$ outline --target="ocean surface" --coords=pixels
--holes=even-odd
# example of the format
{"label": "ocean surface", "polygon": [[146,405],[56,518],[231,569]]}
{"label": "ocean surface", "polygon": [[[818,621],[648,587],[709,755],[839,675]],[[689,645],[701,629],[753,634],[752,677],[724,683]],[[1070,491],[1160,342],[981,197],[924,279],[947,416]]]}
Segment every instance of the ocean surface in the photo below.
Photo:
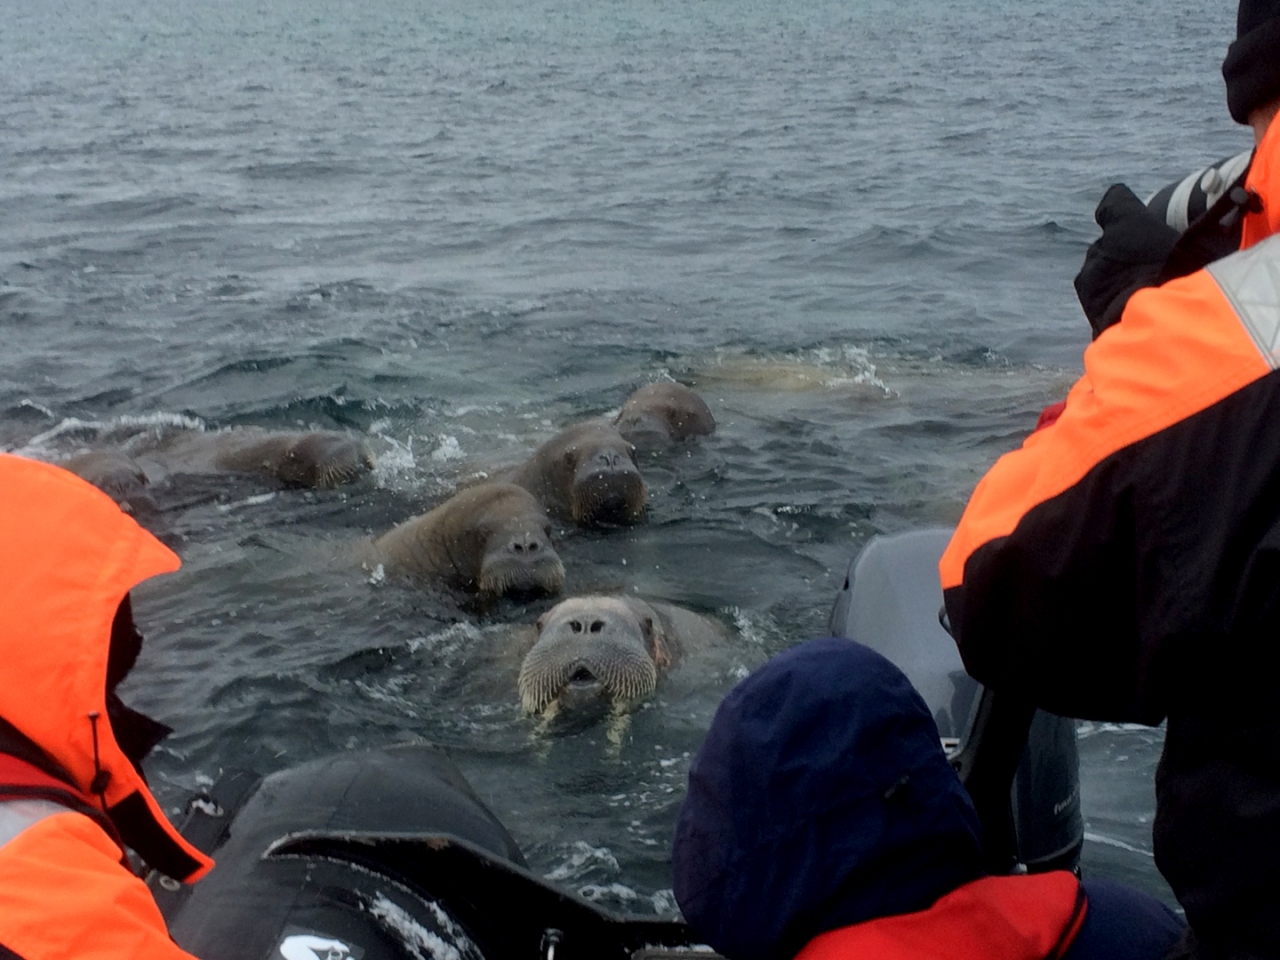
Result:
{"label": "ocean surface", "polygon": [[[152,784],[168,809],[231,766],[267,772],[336,750],[420,740],[443,746],[516,838],[535,869],[611,907],[671,914],[668,844],[688,765],[720,696],[770,654],[823,631],[848,560],[871,535],[955,522],[975,481],[1076,377],[1089,332],[1070,283],[1096,230],[1091,212],[1108,184],[1123,179],[1143,194],[1252,142],[1227,116],[1219,64],[1234,30],[1234,4],[1016,0],[685,0],[364,0],[0,0],[0,447],[53,461],[94,446],[128,448],[149,432],[246,426],[342,428],[365,436],[380,458],[374,477],[343,491],[302,492],[230,475],[170,478],[151,523],[184,559],[182,572],[137,589],[134,608],[148,642],[126,697],[178,730],[148,762]],[[352,561],[353,543],[434,505],[471,473],[518,460],[568,422],[615,410],[634,387],[671,377],[696,387],[719,420],[714,437],[643,465],[652,492],[648,522],[625,532],[559,531],[571,591],[632,590],[719,617],[735,634],[730,648],[686,661],[624,729],[548,737],[519,713],[510,648],[513,624],[530,622],[546,604],[475,610],[449,594],[371,578]],[[1161,731],[1090,723],[1080,728],[1086,871],[1128,880],[1171,900],[1151,861],[1150,822]]]}

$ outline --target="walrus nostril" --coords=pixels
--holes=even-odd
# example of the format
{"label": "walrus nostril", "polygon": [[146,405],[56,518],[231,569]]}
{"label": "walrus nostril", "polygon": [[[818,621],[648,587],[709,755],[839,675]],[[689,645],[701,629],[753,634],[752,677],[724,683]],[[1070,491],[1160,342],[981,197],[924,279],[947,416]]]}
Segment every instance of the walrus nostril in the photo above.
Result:
{"label": "walrus nostril", "polygon": [[594,634],[602,631],[605,625],[604,620],[594,620],[590,626],[590,632]]}
{"label": "walrus nostril", "polygon": [[515,539],[510,542],[510,548],[513,553],[517,555],[534,554],[540,550],[538,542],[530,538],[523,539]]}

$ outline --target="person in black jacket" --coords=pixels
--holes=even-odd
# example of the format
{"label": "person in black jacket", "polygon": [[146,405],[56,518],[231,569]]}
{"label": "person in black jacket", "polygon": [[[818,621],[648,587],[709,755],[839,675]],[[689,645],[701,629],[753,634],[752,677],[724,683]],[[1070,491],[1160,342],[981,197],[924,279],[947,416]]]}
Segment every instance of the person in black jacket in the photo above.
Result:
{"label": "person in black jacket", "polygon": [[939,566],[949,620],[968,673],[998,693],[1009,691],[1059,715],[1156,724],[1167,718],[1164,752],[1156,776],[1155,857],[1194,929],[1198,959],[1280,956],[1280,577],[1280,270],[1280,0],[1241,0],[1236,39],[1223,65],[1232,117],[1253,127],[1258,145],[1237,199],[1239,250],[1165,283],[1120,292],[1119,320],[1101,330],[1084,355],[1085,372],[1072,388],[1060,417],[999,460],[979,483]]}

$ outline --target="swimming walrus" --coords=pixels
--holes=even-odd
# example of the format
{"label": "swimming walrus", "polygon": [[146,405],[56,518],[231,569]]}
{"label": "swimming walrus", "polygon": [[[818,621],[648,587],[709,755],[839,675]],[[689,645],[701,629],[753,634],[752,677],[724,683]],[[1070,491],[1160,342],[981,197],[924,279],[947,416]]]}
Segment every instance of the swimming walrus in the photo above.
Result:
{"label": "swimming walrus", "polygon": [[85,480],[112,498],[125,513],[152,512],[156,509],[154,500],[147,488],[149,480],[145,472],[138,463],[126,454],[116,451],[103,450],[83,453],[58,464]]}
{"label": "swimming walrus", "polygon": [[271,431],[250,427],[236,427],[218,431],[184,431],[165,437],[149,454],[154,455],[169,472],[199,472],[222,471],[260,474],[274,478],[287,486],[331,489],[355,481],[374,468],[373,453],[361,438],[338,431]]}
{"label": "swimming walrus", "polygon": [[491,482],[461,491],[426,514],[414,517],[373,541],[366,563],[383,564],[385,571],[423,578],[439,578],[468,590],[495,596],[510,593],[559,593],[566,577],[563,565],[550,540],[551,523],[531,493],[514,484]]}
{"label": "swimming walrus", "polygon": [[638,523],[643,517],[649,493],[635,461],[635,448],[610,424],[602,420],[592,420],[566,428],[541,446],[521,465],[498,474],[496,479],[515,484],[531,492],[553,517],[586,526]]}
{"label": "swimming walrus", "polygon": [[665,381],[642,386],[629,396],[613,422],[623,437],[636,447],[645,451],[655,451],[698,436],[710,435],[715,429],[715,420],[707,404],[696,392],[680,383]]}
{"label": "swimming walrus", "polygon": [[676,665],[691,647],[706,646],[727,636],[724,626],[678,606],[625,596],[583,596],[564,600],[536,620],[537,637],[521,664],[517,686],[524,711],[542,715],[589,712],[605,707],[623,710],[654,693],[659,677]]}

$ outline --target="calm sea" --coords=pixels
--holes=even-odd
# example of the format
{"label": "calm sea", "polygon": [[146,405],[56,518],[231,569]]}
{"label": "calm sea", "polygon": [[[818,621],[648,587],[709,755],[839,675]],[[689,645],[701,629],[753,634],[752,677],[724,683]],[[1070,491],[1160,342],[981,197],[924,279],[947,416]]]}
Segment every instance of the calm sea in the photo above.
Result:
{"label": "calm sea", "polygon": [[[156,790],[169,807],[229,766],[276,769],[334,750],[423,738],[447,749],[541,871],[602,902],[643,912],[671,912],[667,847],[688,764],[720,696],[769,654],[822,630],[849,557],[873,534],[954,521],[976,479],[1076,377],[1089,332],[1071,288],[1103,189],[1120,179],[1144,193],[1251,142],[1227,117],[1218,65],[1234,28],[1234,3],[1013,0],[685,0],[364,0],[0,0],[0,446],[50,458],[168,426],[333,426],[365,434],[381,458],[375,481],[345,492],[296,493],[228,477],[184,480],[162,491],[162,533],[184,558],[183,572],[137,591],[136,610],[150,642],[127,688],[132,700],[178,729],[149,766]],[[348,543],[432,506],[466,473],[519,458],[566,422],[615,409],[635,386],[670,376],[698,386],[720,424],[708,442],[646,466],[653,496],[648,524],[624,533],[564,533],[570,590],[633,589],[715,615],[736,630],[733,648],[680,669],[614,745],[602,730],[541,739],[516,708],[508,626],[534,616],[514,604],[480,614],[399,583],[370,584],[349,560]],[[1149,854],[1158,730],[1097,725],[1081,727],[1087,870],[1128,879],[1167,897]]]}

